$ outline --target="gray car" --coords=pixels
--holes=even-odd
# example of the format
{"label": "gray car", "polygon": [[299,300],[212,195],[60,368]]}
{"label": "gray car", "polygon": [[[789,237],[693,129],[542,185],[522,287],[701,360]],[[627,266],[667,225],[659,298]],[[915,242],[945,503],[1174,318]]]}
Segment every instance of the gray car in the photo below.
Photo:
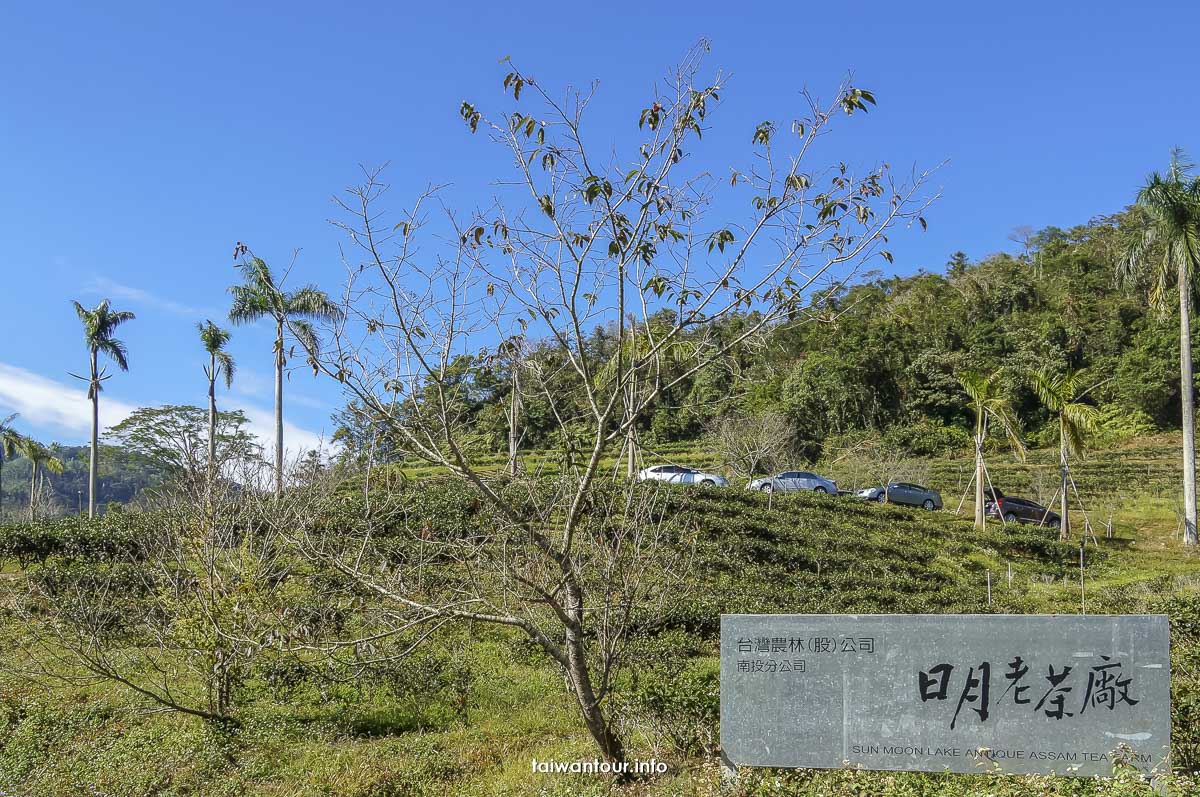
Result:
{"label": "gray car", "polygon": [[884,503],[893,503],[921,507],[927,510],[942,509],[943,503],[941,495],[936,491],[917,484],[902,482],[892,482],[885,486],[876,487],[859,490],[856,494],[859,498]]}
{"label": "gray car", "polygon": [[813,473],[802,471],[787,471],[772,476],[755,479],[749,483],[748,489],[765,492],[810,490],[814,492],[834,495],[838,495],[838,488],[835,482]]}

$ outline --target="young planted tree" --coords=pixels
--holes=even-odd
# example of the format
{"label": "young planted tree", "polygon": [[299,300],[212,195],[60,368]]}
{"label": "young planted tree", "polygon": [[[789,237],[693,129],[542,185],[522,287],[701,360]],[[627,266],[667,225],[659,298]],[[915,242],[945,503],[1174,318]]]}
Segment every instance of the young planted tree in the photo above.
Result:
{"label": "young planted tree", "polygon": [[767,412],[762,414],[728,416],[720,418],[713,426],[712,437],[725,463],[739,475],[750,478],[762,474],[768,469],[775,469],[784,465],[792,445],[792,435],[788,419],[780,413]]}
{"label": "young planted tree", "polygon": [[1044,407],[1050,412],[1057,422],[1060,441],[1060,540],[1068,540],[1070,535],[1069,496],[1070,485],[1069,458],[1079,454],[1084,450],[1087,435],[1095,431],[1098,423],[1099,413],[1097,407],[1081,402],[1091,387],[1084,389],[1083,385],[1088,378],[1086,369],[1068,371],[1060,374],[1043,369],[1031,375],[1034,390]]}
{"label": "young planted tree", "polygon": [[290,332],[306,351],[314,353],[319,350],[319,338],[310,321],[337,322],[342,312],[325,293],[310,285],[291,292],[283,291],[282,280],[277,280],[264,260],[247,253],[238,266],[246,282],[229,288],[233,301],[229,314],[230,321],[237,325],[249,324],[264,319],[271,319],[275,325],[275,493],[282,496],[284,479],[283,405],[283,378],[288,359],[285,343],[285,333]]}
{"label": "young planted tree", "polygon": [[[78,682],[81,675],[101,680],[161,710],[181,713],[223,725],[236,724],[245,682],[252,675],[257,662],[273,656],[315,656],[339,650],[320,646],[329,603],[345,596],[315,592],[312,579],[293,565],[295,560],[278,539],[245,530],[296,522],[292,505],[272,499],[269,491],[251,489],[214,495],[218,511],[202,512],[190,490],[177,491],[168,486],[154,493],[148,510],[127,516],[110,549],[92,552],[54,577],[25,579],[26,595],[19,610],[29,620],[30,633],[21,641],[28,676],[46,684]],[[255,466],[237,474],[242,484],[255,485],[263,473]]]}
{"label": "young planted tree", "polygon": [[4,512],[3,501],[3,466],[6,460],[13,458],[16,454],[16,445],[20,436],[12,426],[13,421],[17,418],[19,414],[13,413],[0,421],[0,521],[2,521]]}
{"label": "young planted tree", "polygon": [[31,473],[29,503],[29,521],[36,521],[36,508],[40,485],[39,476],[42,469],[51,473],[60,474],[64,473],[64,462],[50,449],[31,437],[25,436],[17,436],[13,443],[16,452],[31,462]]}
{"label": "young planted tree", "polygon": [[999,425],[1013,450],[1023,459],[1025,449],[1020,434],[1018,422],[1010,400],[1001,393],[1001,371],[996,371],[989,375],[973,372],[965,372],[959,376],[959,382],[971,400],[975,421],[974,437],[975,449],[975,526],[981,529],[985,527],[986,519],[984,510],[986,470],[984,459],[984,445],[988,434],[989,420]]}
{"label": "young planted tree", "polygon": [[236,368],[235,361],[225,348],[231,337],[229,332],[216,326],[212,321],[208,320],[203,324],[196,324],[204,347],[210,358],[210,362],[204,368],[208,382],[208,469],[207,473],[209,486],[215,481],[217,464],[216,450],[217,440],[217,411],[215,395],[217,379],[223,377],[227,389],[231,387]]}
{"label": "young planted tree", "polygon": [[1137,206],[1145,212],[1149,221],[1140,239],[1131,245],[1120,264],[1118,274],[1125,282],[1148,276],[1150,305],[1164,313],[1169,306],[1169,295],[1173,283],[1178,294],[1180,317],[1180,382],[1182,407],[1185,544],[1194,546],[1198,542],[1195,431],[1195,397],[1191,339],[1192,298],[1200,275],[1200,178],[1191,174],[1192,163],[1188,162],[1180,149],[1174,149],[1166,175],[1153,172],[1138,193]]}
{"label": "young planted tree", "polygon": [[[450,621],[489,622],[520,630],[560,665],[585,724],[605,758],[621,761],[625,748],[607,707],[634,618],[671,589],[671,578],[647,578],[662,552],[649,492],[631,488],[613,494],[600,476],[602,457],[629,440],[635,425],[671,389],[781,324],[809,321],[812,301],[872,260],[889,260],[886,238],[898,224],[923,223],[925,172],[897,181],[886,164],[853,170],[865,158],[856,151],[831,164],[813,162],[817,140],[825,154],[835,146],[829,134],[844,116],[860,117],[876,99],[847,81],[827,103],[804,92],[802,117],[747,125],[748,164],[727,171],[702,149],[701,137],[719,102],[721,79],[701,80],[702,44],[626,120],[636,144],[625,149],[588,132],[589,92],[555,96],[545,83],[512,66],[503,82],[509,108],[493,116],[465,102],[460,113],[469,131],[486,133],[514,166],[493,206],[472,214],[447,214],[445,235],[423,236],[433,189],[397,218],[388,218],[379,204],[387,188],[377,170],[340,201],[349,218],[341,224],[361,255],[347,258],[346,319],[332,327],[332,344],[315,358],[412,458],[425,460],[471,487],[495,524],[465,544],[435,524],[419,536],[456,561],[454,589],[425,590],[421,570],[372,560],[370,546],[340,555],[322,548],[338,537],[327,533],[309,546],[401,615],[432,625]],[[561,368],[529,378],[554,387],[548,410],[557,431],[559,475],[515,490],[496,481],[466,419],[456,361],[464,351],[490,351],[514,333],[553,348]],[[695,349],[685,364],[665,368],[683,340],[709,323],[740,316],[747,320],[734,333]],[[587,335],[595,328],[611,329],[616,353],[587,346]]]}
{"label": "young planted tree", "polygon": [[128,371],[127,353],[125,345],[113,336],[118,326],[136,317],[130,311],[113,311],[107,298],[91,310],[86,310],[77,300],[73,305],[84,328],[84,340],[90,356],[90,371],[88,377],[71,374],[88,382],[88,397],[92,404],[92,415],[89,460],[89,497],[88,508],[89,518],[95,517],[96,501],[96,482],[98,470],[99,406],[99,394],[102,389],[102,383],[109,378],[106,369],[99,366],[99,355],[103,354],[111,360],[123,371]]}

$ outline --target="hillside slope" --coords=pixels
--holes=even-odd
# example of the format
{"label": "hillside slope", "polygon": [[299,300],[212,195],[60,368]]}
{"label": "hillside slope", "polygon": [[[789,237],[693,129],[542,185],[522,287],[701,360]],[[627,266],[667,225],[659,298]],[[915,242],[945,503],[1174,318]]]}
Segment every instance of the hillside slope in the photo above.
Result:
{"label": "hillside slope", "polygon": [[[411,661],[346,679],[278,668],[255,675],[241,695],[243,726],[225,729],[151,708],[130,691],[86,681],[54,683],[29,679],[22,647],[29,631],[14,615],[24,576],[9,563],[0,584],[0,789],[20,795],[349,795],[595,795],[615,793],[605,779],[586,775],[530,776],[530,761],[592,760],[594,751],[554,667],[514,634],[483,627],[443,631]],[[662,615],[641,618],[636,679],[624,682],[616,703],[628,723],[633,756],[668,761],[668,775],[614,791],[632,797],[715,794],[721,777],[713,759],[699,753],[716,738],[715,642],[720,612],[1076,612],[1081,609],[1077,548],[1056,542],[1048,530],[991,526],[982,533],[955,516],[811,495],[769,497],[758,493],[647,486],[665,502],[670,523],[690,552],[684,587]],[[1090,794],[1072,780],[879,774],[761,772],[747,776],[746,794],[929,795],[980,793],[1026,797]],[[1174,576],[1160,576],[1154,538],[1107,541],[1090,548],[1085,573],[1088,611],[1137,611],[1159,607],[1166,594],[1194,595],[1200,585],[1200,560],[1165,540],[1179,567]],[[1195,728],[1177,724],[1176,749],[1195,757]],[[1196,684],[1180,679],[1177,711],[1195,703]],[[442,502],[435,511],[473,512],[471,501]],[[429,482],[406,490],[438,489]]]}

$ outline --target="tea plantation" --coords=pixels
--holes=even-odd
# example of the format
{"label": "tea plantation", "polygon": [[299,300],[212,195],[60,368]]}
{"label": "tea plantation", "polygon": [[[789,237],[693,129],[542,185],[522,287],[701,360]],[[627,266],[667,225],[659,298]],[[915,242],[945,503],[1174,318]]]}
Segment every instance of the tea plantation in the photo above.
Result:
{"label": "tea plantation", "polygon": [[[359,672],[355,678],[269,659],[245,682],[240,725],[223,725],[162,710],[127,688],[88,678],[48,679],[31,673],[33,628],[21,618],[25,579],[46,577],[48,567],[99,566],[117,556],[135,560],[140,539],[162,532],[151,515],[113,514],[89,526],[73,519],[0,528],[0,795],[354,795],[773,795],[1150,795],[1151,787],[1127,771],[1110,780],[826,771],[753,771],[726,783],[716,762],[718,701],[716,644],[721,612],[1168,612],[1173,623],[1175,777],[1155,786],[1174,794],[1200,794],[1193,771],[1200,768],[1200,558],[1181,549],[1167,523],[1138,524],[1123,518],[1116,537],[1088,547],[1082,608],[1077,540],[1061,544],[1048,529],[991,525],[982,532],[960,517],[820,495],[778,495],[646,485],[662,503],[675,540],[689,549],[685,583],[660,613],[638,617],[633,645],[638,666],[624,676],[611,700],[635,759],[666,761],[667,774],[617,786],[601,776],[536,774],[530,762],[592,760],[596,754],[555,666],[516,634],[490,627],[447,627],[408,659]],[[479,505],[460,489],[436,479],[402,486],[410,510],[467,530],[476,520]]]}

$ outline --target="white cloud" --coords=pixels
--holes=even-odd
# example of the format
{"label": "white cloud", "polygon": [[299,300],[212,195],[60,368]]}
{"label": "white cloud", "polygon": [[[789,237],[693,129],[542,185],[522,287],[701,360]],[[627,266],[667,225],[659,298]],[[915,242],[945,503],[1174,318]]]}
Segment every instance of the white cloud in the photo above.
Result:
{"label": "white cloud", "polygon": [[142,289],[121,284],[105,277],[97,277],[92,279],[85,290],[90,294],[102,296],[112,299],[120,299],[152,307],[179,315],[192,317],[203,315],[202,311],[191,306],[158,296]]}
{"label": "white cloud", "polygon": [[273,376],[269,376],[253,369],[248,368],[239,364],[232,389],[234,393],[257,398],[263,398],[271,396],[273,392]]}
{"label": "white cloud", "polygon": [[[50,379],[21,368],[0,362],[0,408],[20,413],[20,421],[33,426],[84,436],[90,431],[91,409],[85,389]],[[238,409],[244,412],[248,420],[248,428],[260,441],[268,452],[273,450],[274,434],[274,416],[272,410],[241,402],[228,402],[224,409]],[[288,456],[294,456],[303,450],[330,448],[327,442],[318,434],[289,422],[284,418],[284,439]],[[127,418],[138,406],[102,394],[100,405],[100,423],[103,430]]]}
{"label": "white cloud", "polygon": [[[274,411],[243,403],[227,403],[221,409],[228,410],[233,409],[242,411],[246,415],[249,431],[257,437],[267,450],[269,457],[274,449]],[[328,454],[329,444],[320,435],[297,426],[284,418],[284,431],[285,451],[291,457],[302,451],[318,449]]]}
{"label": "white cloud", "polygon": [[[58,382],[8,364],[0,363],[0,405],[20,413],[22,420],[36,426],[50,427],[72,433],[87,433],[91,428],[91,410],[85,389]],[[107,397],[102,394],[100,405],[100,423],[103,428],[119,422],[129,415],[136,407]]]}

